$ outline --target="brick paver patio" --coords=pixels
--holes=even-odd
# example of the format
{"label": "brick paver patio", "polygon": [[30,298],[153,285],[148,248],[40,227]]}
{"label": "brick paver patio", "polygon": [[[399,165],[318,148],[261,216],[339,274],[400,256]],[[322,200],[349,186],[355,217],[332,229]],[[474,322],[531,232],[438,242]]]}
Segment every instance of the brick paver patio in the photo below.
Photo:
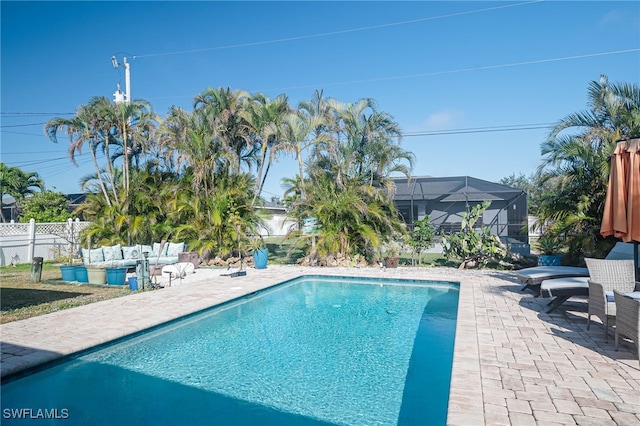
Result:
{"label": "brick paver patio", "polygon": [[447,423],[451,425],[640,425],[640,368],[634,346],[626,341],[618,352],[613,350],[613,338],[606,343],[602,327],[598,324],[586,331],[586,300],[571,300],[551,314],[544,313],[546,301],[522,292],[513,272],[481,271],[462,271],[446,268],[403,268],[382,270],[375,268],[306,268],[294,266],[270,266],[264,270],[249,269],[246,276],[233,278],[219,276],[220,271],[201,269],[170,288],[135,294],[25,320],[0,325],[1,373],[3,377],[38,364],[76,352],[215,305],[303,274],[323,274],[446,280],[461,282],[454,360]]}

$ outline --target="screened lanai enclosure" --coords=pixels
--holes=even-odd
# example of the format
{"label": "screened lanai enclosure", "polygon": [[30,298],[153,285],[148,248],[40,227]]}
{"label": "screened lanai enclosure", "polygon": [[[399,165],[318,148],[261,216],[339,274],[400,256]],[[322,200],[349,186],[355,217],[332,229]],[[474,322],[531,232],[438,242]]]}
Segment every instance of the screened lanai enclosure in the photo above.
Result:
{"label": "screened lanai enclosure", "polygon": [[486,200],[492,203],[476,226],[488,226],[493,234],[499,236],[502,242],[508,246],[511,251],[529,255],[527,194],[523,190],[467,176],[458,177],[418,177],[395,179],[396,189],[394,200],[399,211],[410,230],[415,221],[423,219],[426,215],[430,215],[431,223],[435,225],[439,235],[460,231],[461,227],[462,214]]}

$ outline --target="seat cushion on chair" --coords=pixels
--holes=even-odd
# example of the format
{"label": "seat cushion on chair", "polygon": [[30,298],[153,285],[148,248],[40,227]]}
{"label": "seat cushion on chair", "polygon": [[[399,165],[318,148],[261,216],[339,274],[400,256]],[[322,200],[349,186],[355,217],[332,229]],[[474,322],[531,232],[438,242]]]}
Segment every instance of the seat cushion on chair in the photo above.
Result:
{"label": "seat cushion on chair", "polygon": [[[635,292],[626,293],[623,295],[632,299],[640,300],[640,291],[633,291]],[[605,293],[607,301],[608,302],[615,302],[614,294],[613,291],[607,291]]]}
{"label": "seat cushion on chair", "polygon": [[640,291],[636,291],[629,293],[625,294],[625,296],[636,300],[640,300]]}

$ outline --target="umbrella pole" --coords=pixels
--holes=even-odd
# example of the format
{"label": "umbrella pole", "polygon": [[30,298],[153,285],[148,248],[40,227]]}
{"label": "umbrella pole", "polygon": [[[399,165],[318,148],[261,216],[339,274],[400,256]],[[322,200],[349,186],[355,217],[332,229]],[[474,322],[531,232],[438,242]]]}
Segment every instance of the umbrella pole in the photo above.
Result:
{"label": "umbrella pole", "polygon": [[639,278],[639,265],[638,246],[638,242],[634,242],[634,263],[635,281],[638,282],[640,281]]}

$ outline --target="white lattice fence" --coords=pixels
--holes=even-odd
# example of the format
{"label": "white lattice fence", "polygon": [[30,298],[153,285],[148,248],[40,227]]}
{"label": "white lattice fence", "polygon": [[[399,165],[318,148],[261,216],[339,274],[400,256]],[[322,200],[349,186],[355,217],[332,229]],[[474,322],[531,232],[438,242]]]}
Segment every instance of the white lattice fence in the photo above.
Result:
{"label": "white lattice fence", "polygon": [[91,223],[89,222],[72,221],[70,218],[67,222],[53,223],[36,223],[32,220],[28,223],[0,223],[0,266],[5,266],[12,263],[30,263],[34,257],[41,257],[45,260],[55,260],[67,256],[73,256],[79,251],[79,232]]}

